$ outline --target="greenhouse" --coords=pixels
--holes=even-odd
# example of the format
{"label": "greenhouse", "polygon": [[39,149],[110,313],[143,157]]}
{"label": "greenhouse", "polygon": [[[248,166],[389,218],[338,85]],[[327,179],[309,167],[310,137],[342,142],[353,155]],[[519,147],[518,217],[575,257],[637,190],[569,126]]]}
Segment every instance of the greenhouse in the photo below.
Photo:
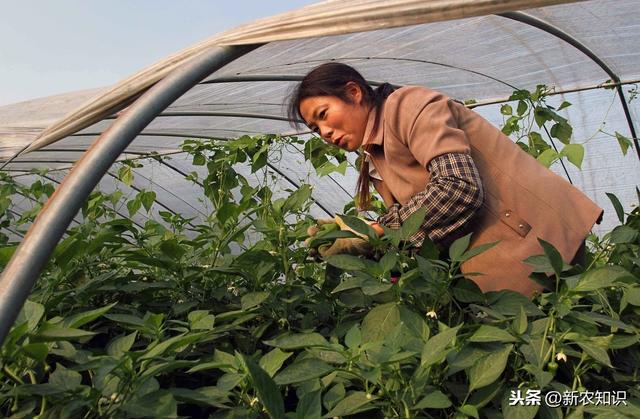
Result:
{"label": "greenhouse", "polygon": [[[432,0],[329,0],[241,26],[180,51],[108,88],[74,92],[0,107],[0,416],[15,418],[101,417],[292,418],[351,417],[533,418],[640,417],[640,152],[637,131],[640,127],[640,4],[634,0]],[[456,109],[472,110],[507,135],[537,170],[551,171],[605,212],[588,234],[582,259],[557,236],[527,231],[539,250],[525,260],[531,282],[542,290],[531,295],[512,287],[483,288],[482,273],[464,267],[500,249],[500,240],[480,240],[474,230],[442,245],[428,239],[413,248],[409,240],[425,225],[430,213],[419,209],[395,228],[368,223],[390,210],[379,193],[366,211],[360,211],[355,200],[361,164],[373,156],[346,151],[328,143],[286,109],[296,87],[310,71],[324,63],[345,63],[360,72],[370,86],[421,86],[445,94]],[[323,247],[348,239],[367,243],[366,255],[322,253]],[[580,206],[567,194],[563,214],[529,207],[536,217],[580,219]],[[497,255],[492,269],[510,270]],[[521,184],[535,183],[523,166]]]}

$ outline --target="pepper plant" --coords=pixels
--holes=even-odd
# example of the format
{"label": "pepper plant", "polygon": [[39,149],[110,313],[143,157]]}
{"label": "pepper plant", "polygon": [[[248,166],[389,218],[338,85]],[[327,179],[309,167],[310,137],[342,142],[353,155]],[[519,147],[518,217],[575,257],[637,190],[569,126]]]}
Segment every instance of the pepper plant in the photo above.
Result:
{"label": "pepper plant", "polygon": [[[448,417],[498,418],[640,416],[640,342],[640,209],[626,214],[615,196],[610,196],[621,224],[603,237],[590,236],[586,267],[565,265],[552,243],[540,241],[545,253],[527,259],[547,291],[532,300],[510,291],[484,293],[458,270],[461,263],[488,249],[492,243],[469,249],[470,236],[464,236],[442,251],[428,241],[418,253],[404,241],[418,229],[425,215],[420,210],[397,230],[388,230],[381,239],[346,206],[344,220],[353,230],[368,236],[375,252],[371,259],[335,254],[324,261],[311,258],[304,244],[307,228],[316,222],[308,215],[314,192],[308,183],[287,191],[276,188],[278,159],[286,148],[303,148],[301,139],[274,136],[243,137],[229,142],[186,140],[182,148],[202,170],[187,176],[200,191],[205,215],[200,222],[158,208],[153,191],[142,189],[126,197],[124,186],[133,185],[137,168],[161,158],[123,162],[116,170],[123,187],[109,193],[95,190],[81,210],[82,223],[71,226],[42,274],[0,351],[0,415],[15,418],[83,417],[88,418],[177,417],[216,418]],[[38,210],[17,216],[16,199],[28,199],[36,209],[54,189],[45,172],[33,174],[40,179],[26,187],[4,173],[0,179],[0,225],[21,233]],[[513,390],[556,391],[620,391],[627,396],[624,404],[608,406],[591,404],[554,407],[510,403]],[[348,162],[343,154],[317,140],[305,143],[302,153],[320,175],[342,171]],[[4,266],[18,244],[0,235],[0,266]],[[143,211],[149,220],[138,224],[129,217]],[[340,237],[351,234],[333,231],[322,238]]]}

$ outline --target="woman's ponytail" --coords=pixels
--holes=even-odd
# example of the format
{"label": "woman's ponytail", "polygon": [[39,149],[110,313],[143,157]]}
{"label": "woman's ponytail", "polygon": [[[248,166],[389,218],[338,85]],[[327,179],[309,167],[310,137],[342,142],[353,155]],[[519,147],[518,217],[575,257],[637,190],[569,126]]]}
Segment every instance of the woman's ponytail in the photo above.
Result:
{"label": "woman's ponytail", "polygon": [[[357,196],[356,203],[359,210],[364,211],[369,209],[371,202],[369,165],[370,163],[367,154],[371,152],[372,147],[371,143],[363,146],[363,152],[360,156],[359,176],[356,184]],[[376,113],[376,117],[372,131],[372,136],[376,133],[379,127],[383,106],[386,99],[396,88],[388,83],[383,83],[374,90],[372,100],[373,109]]]}

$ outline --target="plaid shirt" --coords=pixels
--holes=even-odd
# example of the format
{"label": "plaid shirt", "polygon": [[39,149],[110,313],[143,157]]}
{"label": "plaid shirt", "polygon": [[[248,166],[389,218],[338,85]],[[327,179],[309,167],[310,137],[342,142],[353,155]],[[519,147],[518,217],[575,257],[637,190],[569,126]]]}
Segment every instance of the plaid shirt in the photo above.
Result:
{"label": "plaid shirt", "polygon": [[408,242],[415,247],[420,247],[427,236],[436,244],[448,242],[453,234],[467,225],[475,213],[482,206],[484,195],[481,179],[477,169],[470,155],[461,153],[450,153],[434,157],[429,164],[430,180],[424,191],[414,195],[404,207],[397,203],[387,209],[387,213],[377,219],[379,223],[391,229],[398,229],[414,212],[423,206],[427,210],[425,219],[419,231],[409,238]]}

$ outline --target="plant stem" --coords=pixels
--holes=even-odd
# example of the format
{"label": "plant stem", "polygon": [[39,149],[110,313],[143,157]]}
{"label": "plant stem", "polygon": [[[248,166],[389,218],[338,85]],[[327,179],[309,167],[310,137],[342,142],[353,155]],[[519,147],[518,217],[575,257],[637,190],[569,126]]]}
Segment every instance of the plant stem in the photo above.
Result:
{"label": "plant stem", "polygon": [[18,384],[23,385],[24,383],[7,365],[3,365],[3,370],[7,375],[9,377]]}

